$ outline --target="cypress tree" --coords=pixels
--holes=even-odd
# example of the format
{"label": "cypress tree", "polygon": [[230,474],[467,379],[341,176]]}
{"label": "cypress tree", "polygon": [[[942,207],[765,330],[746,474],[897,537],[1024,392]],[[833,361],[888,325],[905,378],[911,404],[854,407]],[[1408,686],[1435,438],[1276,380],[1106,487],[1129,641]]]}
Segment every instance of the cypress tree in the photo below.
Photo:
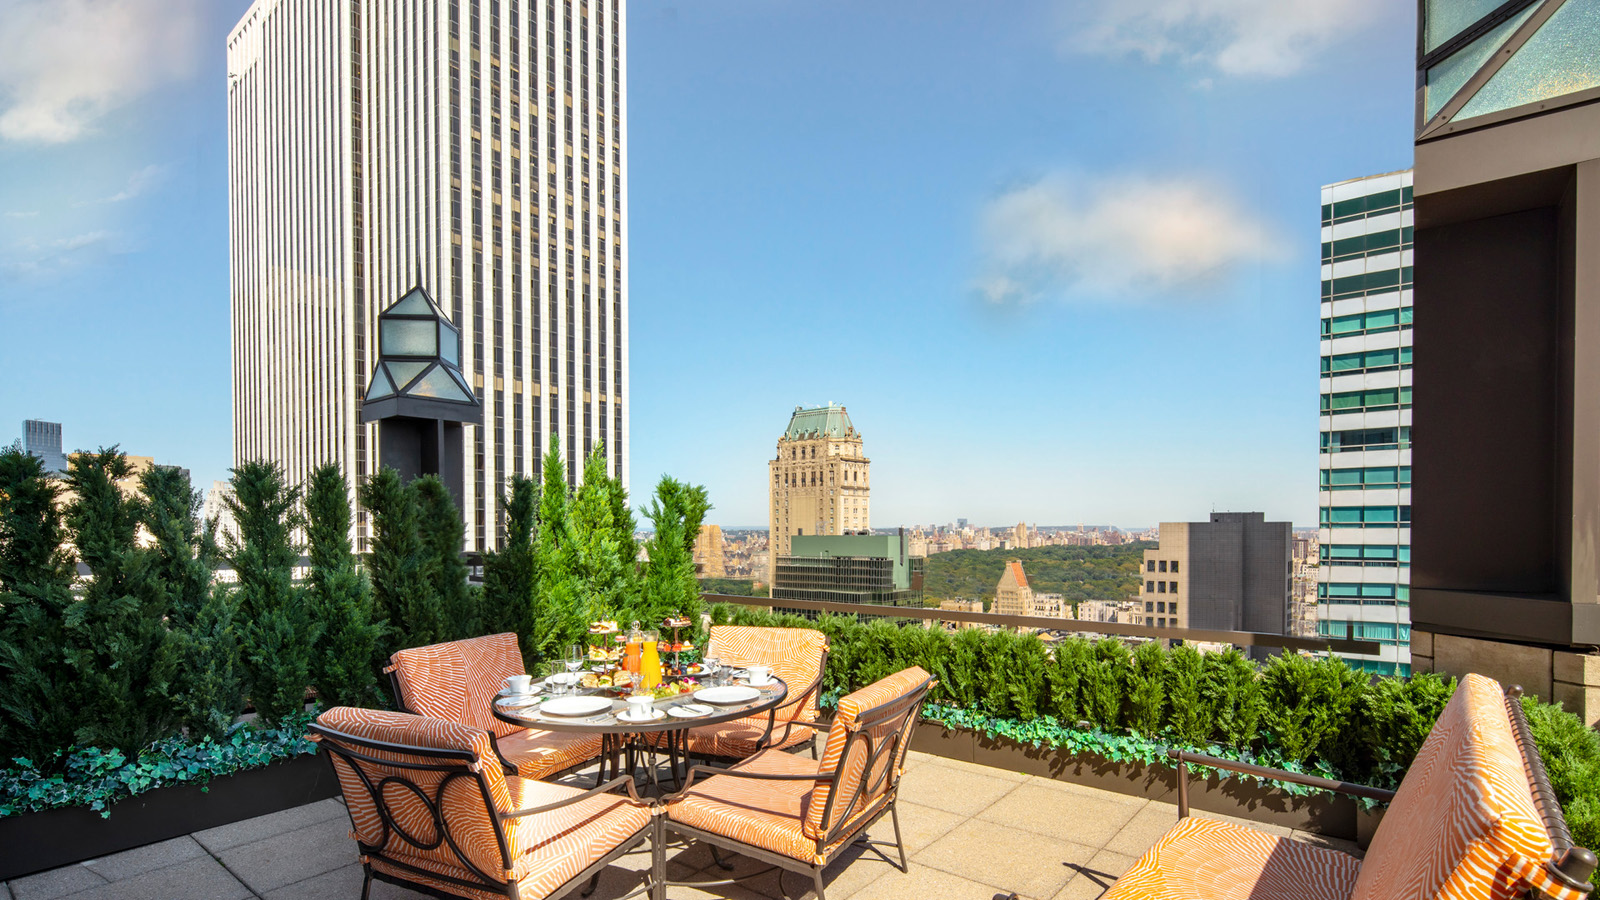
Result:
{"label": "cypress tree", "polygon": [[181,658],[178,637],[167,627],[166,618],[172,610],[169,593],[159,582],[155,554],[135,545],[143,505],[138,497],[126,495],[119,483],[132,473],[126,457],[114,447],[72,457],[67,480],[75,496],[65,516],[80,558],[93,572],[79,602],[70,607],[66,619],[65,650],[81,694],[77,741],[99,747],[119,749],[131,756],[156,739],[170,734],[176,723],[176,709],[172,699]]}
{"label": "cypress tree", "polygon": [[554,658],[567,646],[581,641],[594,612],[583,596],[578,575],[578,562],[570,519],[571,498],[558,438],[552,434],[549,450],[542,463],[542,482],[536,555],[539,578],[531,641],[538,660]]}
{"label": "cypress tree", "polygon": [[387,624],[389,640],[384,656],[397,649],[433,644],[450,638],[431,568],[433,560],[426,551],[419,530],[419,513],[416,494],[403,484],[395,469],[384,467],[368,478],[360,493],[360,501],[372,516],[373,540],[367,562],[379,619]]}
{"label": "cypress tree", "polygon": [[53,753],[70,745],[81,719],[77,707],[76,682],[66,656],[66,616],[75,601],[72,592],[75,569],[71,556],[61,547],[65,534],[57,503],[59,484],[44,471],[41,461],[14,444],[0,451],[0,758],[22,757],[42,767],[51,767]]}
{"label": "cypress tree", "polygon": [[437,475],[426,475],[414,480],[408,488],[416,495],[419,534],[425,554],[429,559],[428,570],[433,582],[433,591],[439,599],[447,640],[469,638],[481,634],[479,591],[469,584],[467,566],[462,560],[465,532],[462,517],[448,489]]}
{"label": "cypress tree", "polygon": [[310,607],[325,631],[312,660],[312,679],[325,706],[369,706],[376,697],[376,658],[385,627],[373,621],[372,587],[365,574],[357,569],[350,538],[352,516],[348,484],[336,463],[327,463],[314,470],[306,490],[305,507],[310,567],[307,590]]}
{"label": "cypress tree", "polygon": [[175,467],[158,466],[141,474],[141,486],[144,494],[143,523],[154,540],[152,589],[166,591],[171,613],[168,623],[177,639],[180,664],[173,697],[179,722],[193,736],[220,737],[236,718],[242,707],[238,643],[231,592],[212,581],[218,551],[211,524],[199,522],[200,494],[193,490],[187,473]]}
{"label": "cypress tree", "polygon": [[634,616],[642,620],[658,621],[670,615],[686,616],[698,624],[701,605],[698,582],[694,574],[692,551],[701,520],[710,508],[704,487],[687,485],[664,475],[657,487],[653,501],[645,511],[655,531],[646,546],[648,557],[642,594]]}
{"label": "cypress tree", "polygon": [[233,470],[233,496],[226,501],[238,527],[238,536],[229,535],[226,556],[237,574],[236,592],[246,689],[263,721],[274,725],[304,708],[305,692],[310,683],[313,648],[321,634],[321,626],[313,618],[302,589],[293,583],[293,574],[300,552],[291,535],[302,522],[299,510],[300,488],[288,485],[277,463],[253,460]]}
{"label": "cypress tree", "polygon": [[499,549],[485,554],[482,610],[485,633],[513,632],[519,636],[525,660],[531,665],[539,658],[533,643],[535,598],[538,574],[534,544],[537,485],[526,476],[515,476],[500,501],[506,521],[506,538]]}
{"label": "cypress tree", "polygon": [[596,451],[585,460],[583,480],[573,499],[569,515],[579,589],[595,610],[596,615],[624,608],[626,575],[621,550],[616,534],[610,480],[607,476],[605,459]]}

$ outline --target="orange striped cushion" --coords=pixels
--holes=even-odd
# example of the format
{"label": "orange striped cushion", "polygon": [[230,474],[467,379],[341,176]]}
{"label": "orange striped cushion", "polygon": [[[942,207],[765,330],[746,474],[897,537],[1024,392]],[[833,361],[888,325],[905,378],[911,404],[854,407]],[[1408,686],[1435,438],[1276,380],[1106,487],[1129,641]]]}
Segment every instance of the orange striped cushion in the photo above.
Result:
{"label": "orange striped cushion", "polygon": [[[770,781],[718,775],[696,781],[689,790],[667,806],[667,814],[671,820],[803,861],[812,862],[816,859],[816,842],[801,832],[801,815],[817,783],[809,781]],[[769,774],[817,774],[817,762],[780,751],[765,751],[732,767],[730,771],[745,771]]]}
{"label": "orange striped cushion", "polygon": [[507,736],[496,738],[495,745],[503,759],[515,767],[519,777],[540,779],[545,778],[599,756],[601,751],[601,740],[598,736],[528,729],[524,729]]}
{"label": "orange striped cushion", "polygon": [[503,633],[470,639],[401,650],[392,655],[391,662],[397,674],[405,706],[416,714],[486,728],[500,737],[520,730],[517,726],[495,718],[491,710],[491,701],[508,676],[526,674],[516,634]]}
{"label": "orange striped cushion", "polygon": [[1270,835],[1245,827],[1191,816],[1181,820],[1102,896],[1102,900],[1319,900],[1349,900],[1361,861],[1349,854]]}
{"label": "orange striped cushion", "polygon": [[[852,809],[852,801],[862,781],[862,771],[870,755],[868,743],[859,738],[848,742],[848,759],[846,753],[850,727],[862,712],[883,705],[920,688],[930,680],[928,673],[919,667],[913,666],[878,681],[840,699],[821,760],[820,772],[835,772],[844,759],[844,767],[835,788],[830,815],[829,828],[849,809],[852,819],[883,797],[897,780],[915,723],[911,718],[885,723],[870,734],[870,745],[875,746],[894,736],[888,732],[898,724],[900,745],[894,759],[883,757],[880,761],[880,770],[869,774],[867,786],[878,785],[872,796],[859,798]],[[819,791],[812,797],[805,816],[805,831],[813,836],[821,834],[829,791]],[[891,765],[896,769],[885,777],[881,769]]]}
{"label": "orange striped cushion", "polygon": [[[650,823],[649,808],[617,795],[601,795],[557,810],[512,820],[508,825],[514,843],[520,850],[514,870],[522,898],[543,898]],[[582,789],[511,776],[507,781],[514,808],[526,808],[554,802],[582,793]]]}
{"label": "orange striped cushion", "polygon": [[[710,628],[708,656],[715,657],[732,666],[771,665],[776,676],[783,679],[792,693],[799,695],[821,676],[824,655],[827,649],[826,637],[819,631],[813,629],[721,625]],[[804,701],[778,711],[775,718],[779,725],[786,721],[815,722],[818,716],[820,689]],[[768,716],[757,717],[763,730]]]}
{"label": "orange striped cushion", "polygon": [[1475,673],[1464,677],[1411,765],[1374,838],[1355,888],[1353,900],[1507,900],[1520,894],[1517,858],[1546,861],[1554,851],[1534,802],[1499,684]]}
{"label": "orange striped cushion", "polygon": [[[757,742],[768,732],[766,718],[742,719],[718,725],[699,726],[688,731],[687,749],[691,753],[705,756],[742,759],[758,752]],[[772,729],[770,748],[785,749],[803,744],[812,739],[815,733],[813,727],[802,725],[785,726],[782,721],[776,721]],[[785,727],[789,733],[785,739]]]}

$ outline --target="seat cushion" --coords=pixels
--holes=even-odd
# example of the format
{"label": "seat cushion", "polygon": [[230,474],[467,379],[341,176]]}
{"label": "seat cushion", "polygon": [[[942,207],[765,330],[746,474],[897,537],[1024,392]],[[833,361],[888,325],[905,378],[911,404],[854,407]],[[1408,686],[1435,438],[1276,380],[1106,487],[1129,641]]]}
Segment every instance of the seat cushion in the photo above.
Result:
{"label": "seat cushion", "polygon": [[412,712],[433,718],[464,723],[489,730],[499,737],[515,733],[520,727],[496,718],[491,708],[493,698],[507,677],[526,673],[516,634],[503,633],[397,651],[390,660],[399,683],[402,703]]}
{"label": "seat cushion", "polygon": [[800,628],[718,625],[710,628],[708,656],[720,658],[724,664],[739,667],[762,664],[771,666],[775,675],[785,681],[790,693],[785,705],[776,712],[776,721],[816,722],[818,715],[821,687],[799,703],[798,697],[822,677],[824,658],[828,648],[826,637],[819,630]]}
{"label": "seat cushion", "polygon": [[[767,721],[765,716],[735,720],[722,724],[702,726],[690,729],[687,738],[687,748],[690,753],[704,756],[741,759],[754,755],[758,751],[757,742],[767,733]],[[814,728],[803,725],[791,725],[785,738],[785,726],[781,721],[773,724],[770,748],[784,749],[805,744],[815,736]]]}
{"label": "seat cushion", "polygon": [[1190,817],[1181,820],[1133,865],[1103,896],[1102,900],[1315,900],[1349,900],[1361,862],[1350,854],[1266,834],[1251,828],[1218,821]]}
{"label": "seat cushion", "polygon": [[1522,895],[1519,864],[1526,859],[1542,863],[1553,855],[1553,847],[1532,799],[1530,786],[1499,683],[1480,675],[1467,674],[1460,682],[1406,774],[1367,852],[1353,895],[1356,900],[1500,900]]}
{"label": "seat cushion", "polygon": [[[805,835],[801,827],[803,812],[817,783],[810,781],[766,781],[726,775],[716,775],[699,780],[666,807],[669,820],[809,863],[819,862],[815,840]],[[818,762],[785,752],[768,750],[758,754],[728,770],[774,774],[816,774]]]}
{"label": "seat cushion", "polygon": [[525,729],[495,739],[495,746],[503,760],[516,768],[518,777],[542,779],[598,757],[601,752],[601,740],[598,736],[530,729]]}

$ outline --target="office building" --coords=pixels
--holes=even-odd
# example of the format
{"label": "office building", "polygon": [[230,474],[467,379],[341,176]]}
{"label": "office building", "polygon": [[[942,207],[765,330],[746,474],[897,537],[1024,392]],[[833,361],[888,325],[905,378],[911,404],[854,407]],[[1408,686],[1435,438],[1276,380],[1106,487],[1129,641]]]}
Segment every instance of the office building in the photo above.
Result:
{"label": "office building", "polygon": [[1007,561],[997,585],[995,598],[992,611],[1002,615],[1029,616],[1035,615],[1035,602],[1034,593],[1028,582],[1020,560]]}
{"label": "office building", "polygon": [[785,599],[898,606],[922,606],[924,558],[909,555],[909,540],[902,529],[894,535],[795,535],[790,542],[790,553],[777,558],[770,594],[775,611],[815,616],[815,612],[782,608],[781,601]]}
{"label": "office building", "polygon": [[698,577],[707,578],[726,578],[726,569],[723,534],[720,526],[711,524],[701,526],[697,536],[693,553],[693,559]]}
{"label": "office building", "polygon": [[62,449],[62,424],[31,419],[23,421],[23,450],[40,460],[46,473],[64,474],[67,469],[67,459]]}
{"label": "office building", "polygon": [[[356,483],[381,466],[379,424],[360,421],[365,391],[377,365],[377,313],[421,287],[461,336],[460,371],[482,405],[482,423],[461,429],[467,548],[492,549],[498,541],[498,498],[511,475],[536,476],[551,437],[561,440],[569,481],[576,482],[584,453],[601,450],[615,475],[628,478],[626,9],[623,0],[420,0],[385,4],[315,0],[256,0],[227,37],[234,459],[274,459],[297,481],[321,463],[335,460]],[[365,545],[365,515],[361,515],[356,536]]]}
{"label": "office building", "polygon": [[1158,548],[1143,551],[1144,571],[1139,600],[1143,607],[1139,624],[1157,627],[1286,634],[1288,630],[1291,589],[1290,522],[1266,522],[1263,513],[1212,512],[1207,522],[1161,522]]}
{"label": "office building", "polygon": [[870,461],[864,455],[861,435],[855,430],[844,406],[831,403],[815,408],[796,407],[787,428],[778,441],[775,457],[769,461],[769,518],[770,550],[773,569],[771,579],[775,585],[778,558],[793,555],[791,538],[801,535],[818,536],[866,533],[870,527]]}
{"label": "office building", "polygon": [[1416,306],[1425,329],[1416,349],[1416,464],[1411,590],[1413,668],[1457,675],[1477,671],[1564,705],[1594,725],[1600,720],[1600,537],[1600,219],[1600,88],[1594,3],[1577,0],[1471,4],[1428,1],[1419,5],[1415,154]]}
{"label": "office building", "polygon": [[1346,655],[1352,665],[1390,675],[1410,672],[1410,578],[1413,238],[1412,172],[1403,171],[1337,183],[1322,188],[1321,344],[1318,567],[1317,580],[1317,629],[1321,635],[1379,642],[1379,655]]}

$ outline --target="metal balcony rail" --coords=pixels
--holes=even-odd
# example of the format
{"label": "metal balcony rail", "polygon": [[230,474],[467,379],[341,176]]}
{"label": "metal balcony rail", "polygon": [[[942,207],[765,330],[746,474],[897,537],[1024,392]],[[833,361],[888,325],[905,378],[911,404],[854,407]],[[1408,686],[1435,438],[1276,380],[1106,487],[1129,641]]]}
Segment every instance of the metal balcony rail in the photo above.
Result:
{"label": "metal balcony rail", "polygon": [[880,617],[904,618],[1059,631],[1085,632],[1132,637],[1226,644],[1244,647],[1263,647],[1302,651],[1377,655],[1381,646],[1378,642],[1354,639],[1348,629],[1346,638],[1306,637],[1255,632],[1161,627],[1050,617],[1008,615],[939,609],[787,599],[703,593],[701,598],[708,603],[735,603],[741,605]]}

